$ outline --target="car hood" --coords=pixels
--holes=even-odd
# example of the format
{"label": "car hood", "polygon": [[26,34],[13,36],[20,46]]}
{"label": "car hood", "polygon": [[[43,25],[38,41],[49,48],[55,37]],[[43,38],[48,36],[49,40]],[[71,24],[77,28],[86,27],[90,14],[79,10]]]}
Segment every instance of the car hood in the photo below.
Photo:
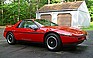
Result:
{"label": "car hood", "polygon": [[46,26],[44,27],[49,28],[55,30],[59,30],[67,32],[74,34],[87,34],[87,32],[83,30],[73,27],[61,26]]}

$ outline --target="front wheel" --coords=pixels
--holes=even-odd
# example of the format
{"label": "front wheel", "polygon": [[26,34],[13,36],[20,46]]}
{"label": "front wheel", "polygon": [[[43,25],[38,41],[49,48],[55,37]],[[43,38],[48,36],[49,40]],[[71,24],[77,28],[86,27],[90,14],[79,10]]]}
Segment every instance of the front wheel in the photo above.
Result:
{"label": "front wheel", "polygon": [[9,32],[7,35],[6,39],[7,39],[8,44],[12,45],[16,43],[16,41],[14,37],[13,33]]}
{"label": "front wheel", "polygon": [[51,33],[47,35],[45,39],[45,44],[48,49],[52,51],[59,51],[61,48],[62,43],[61,42],[60,38],[57,34]]}

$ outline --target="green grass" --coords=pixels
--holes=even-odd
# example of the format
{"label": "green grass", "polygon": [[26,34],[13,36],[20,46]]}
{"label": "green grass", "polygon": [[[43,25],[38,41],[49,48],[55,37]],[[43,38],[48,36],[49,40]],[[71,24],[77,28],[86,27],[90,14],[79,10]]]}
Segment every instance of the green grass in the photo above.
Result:
{"label": "green grass", "polygon": [[84,30],[93,30],[93,22],[90,22],[90,26],[86,28],[81,28]]}

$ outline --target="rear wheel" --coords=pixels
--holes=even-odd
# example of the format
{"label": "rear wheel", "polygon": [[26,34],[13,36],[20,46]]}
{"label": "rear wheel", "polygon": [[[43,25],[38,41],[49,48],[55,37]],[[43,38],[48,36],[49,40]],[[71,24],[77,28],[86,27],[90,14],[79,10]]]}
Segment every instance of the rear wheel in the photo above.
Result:
{"label": "rear wheel", "polygon": [[48,49],[52,51],[59,51],[61,48],[61,41],[59,36],[53,33],[51,33],[47,35],[45,39],[45,44]]}
{"label": "rear wheel", "polygon": [[8,44],[12,45],[16,43],[16,41],[12,32],[9,32],[7,35],[6,39],[7,39]]}

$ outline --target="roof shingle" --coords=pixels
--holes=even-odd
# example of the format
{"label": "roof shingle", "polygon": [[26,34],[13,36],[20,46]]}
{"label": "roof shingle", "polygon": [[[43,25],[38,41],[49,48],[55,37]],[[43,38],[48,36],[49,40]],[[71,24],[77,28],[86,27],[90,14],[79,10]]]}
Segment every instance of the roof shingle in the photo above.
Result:
{"label": "roof shingle", "polygon": [[67,2],[55,4],[51,4],[45,5],[38,10],[38,12],[44,12],[49,11],[53,11],[66,10],[74,10],[78,9],[80,5],[81,5],[83,1],[78,1],[74,2]]}

